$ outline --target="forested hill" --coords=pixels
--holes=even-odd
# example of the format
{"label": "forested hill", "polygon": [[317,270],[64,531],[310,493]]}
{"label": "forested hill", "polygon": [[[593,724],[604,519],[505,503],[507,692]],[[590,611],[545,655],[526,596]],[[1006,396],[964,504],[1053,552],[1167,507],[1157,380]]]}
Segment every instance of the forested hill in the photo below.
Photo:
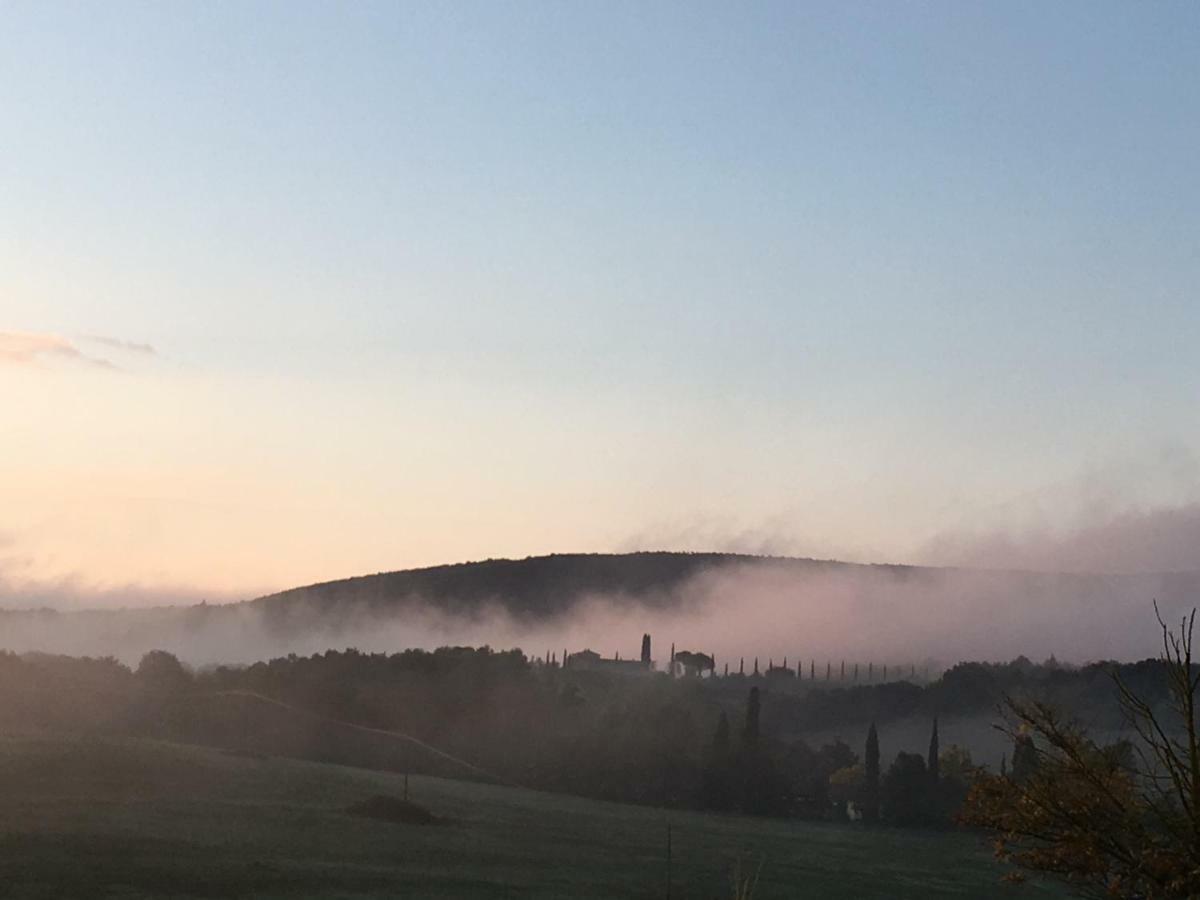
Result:
{"label": "forested hill", "polygon": [[675,592],[693,577],[723,567],[764,563],[795,570],[798,574],[837,569],[865,568],[910,571],[909,567],[868,567],[832,561],[722,553],[638,552],[623,554],[559,554],[514,560],[496,559],[367,575],[295,588],[254,600],[251,604],[269,612],[281,612],[283,607],[299,603],[332,611],[344,605],[401,606],[423,602],[451,614],[468,614],[488,605],[498,606],[519,617],[545,618],[564,613],[589,596],[602,595],[613,602],[627,601],[650,607],[668,607],[679,600]]}

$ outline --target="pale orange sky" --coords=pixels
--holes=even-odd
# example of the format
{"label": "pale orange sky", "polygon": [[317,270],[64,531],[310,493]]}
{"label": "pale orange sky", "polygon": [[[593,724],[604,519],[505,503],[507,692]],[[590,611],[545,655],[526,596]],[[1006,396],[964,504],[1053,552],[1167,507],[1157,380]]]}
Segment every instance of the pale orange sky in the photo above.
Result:
{"label": "pale orange sky", "polygon": [[[745,547],[835,553],[894,552],[902,543],[893,524],[858,519],[877,484],[856,484],[854,461],[838,457],[833,437],[808,432],[803,443],[781,426],[769,448],[737,447],[740,436],[677,412],[629,422],[602,395],[586,408],[572,408],[569,398],[531,398],[501,387],[472,390],[438,379],[406,393],[342,381],[324,385],[296,377],[215,377],[154,364],[116,373],[54,363],[0,368],[6,439],[0,446],[5,568],[9,577],[44,580],[76,575],[88,584],[182,586],[234,595],[364,572],[498,555],[518,556],[555,551],[626,549],[633,545],[739,543]],[[829,503],[836,491],[849,502]]]}
{"label": "pale orange sky", "polygon": [[1155,477],[1109,470],[1091,481],[1098,493],[1068,481],[1069,491],[1034,493],[1044,504],[1010,504],[1030,481],[1019,464],[978,468],[965,453],[933,459],[918,430],[887,423],[834,427],[778,420],[753,406],[701,416],[664,390],[652,415],[631,411],[617,392],[597,391],[581,406],[569,391],[531,393],[521,384],[480,385],[449,375],[318,379],[276,375],[220,375],[182,368],[162,357],[133,359],[109,352],[123,367],[110,369],[58,358],[0,366],[0,404],[6,435],[0,446],[0,574],[18,600],[21,586],[68,581],[81,595],[133,585],[170,597],[229,599],[324,579],[426,564],[553,552],[646,549],[725,549],[876,561],[920,561],[931,539],[969,523],[985,526],[1072,523],[1044,507],[1059,498],[1078,512],[1081,503],[1120,504],[1125,486],[1136,481],[1141,497],[1168,506],[1194,478],[1194,464],[1184,452],[1158,460]]}

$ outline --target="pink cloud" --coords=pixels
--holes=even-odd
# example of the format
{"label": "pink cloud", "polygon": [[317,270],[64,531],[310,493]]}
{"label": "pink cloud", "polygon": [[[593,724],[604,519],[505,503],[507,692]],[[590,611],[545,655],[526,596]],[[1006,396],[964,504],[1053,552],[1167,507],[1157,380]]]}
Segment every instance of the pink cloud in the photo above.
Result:
{"label": "pink cloud", "polygon": [[57,335],[0,331],[0,364],[28,365],[35,366],[59,361],[112,370],[117,368],[114,364],[103,358],[84,353],[70,341]]}

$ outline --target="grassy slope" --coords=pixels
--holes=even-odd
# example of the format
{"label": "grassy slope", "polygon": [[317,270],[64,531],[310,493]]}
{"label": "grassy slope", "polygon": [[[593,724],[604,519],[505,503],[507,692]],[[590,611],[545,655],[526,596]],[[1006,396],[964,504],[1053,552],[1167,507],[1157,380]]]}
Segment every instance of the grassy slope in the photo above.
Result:
{"label": "grassy slope", "polygon": [[[452,823],[433,827],[390,824],[349,816],[344,808],[375,793],[401,794],[403,778],[387,774],[281,759],[257,759],[185,746],[150,742],[11,738],[0,739],[0,894],[6,897],[145,896],[344,897],[664,897],[665,811],[420,776],[411,778],[411,798]],[[730,897],[730,877],[740,854],[748,870],[764,859],[757,898],[1056,897],[1046,888],[1011,889],[997,884],[998,870],[976,840],[966,836],[845,828],[673,812],[674,898]]]}

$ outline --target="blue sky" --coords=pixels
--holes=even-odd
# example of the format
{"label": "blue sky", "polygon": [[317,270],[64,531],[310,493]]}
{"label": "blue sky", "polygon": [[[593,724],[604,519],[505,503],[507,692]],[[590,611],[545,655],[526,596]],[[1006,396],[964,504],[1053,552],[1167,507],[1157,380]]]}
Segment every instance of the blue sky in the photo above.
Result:
{"label": "blue sky", "polygon": [[[1198,445],[1200,218],[1200,8],[1186,4],[284,4],[3,3],[0,17],[0,331],[62,339],[83,350],[96,334],[155,346],[155,358],[115,359],[120,375],[58,359],[0,368],[19,448],[6,451],[9,472],[39,467],[52,497],[30,489],[6,528],[31,572],[127,581],[195,581],[206,568],[162,561],[197,553],[177,511],[156,519],[157,569],[98,562],[67,541],[51,552],[31,534],[50,531],[44,508],[83,504],[103,531],[120,530],[136,491],[114,474],[110,493],[95,494],[101,460],[139,436],[142,468],[163,474],[155,498],[191,503],[233,469],[239,513],[213,513],[211,533],[261,527],[275,501],[251,488],[280,454],[297,456],[291,494],[347,517],[345,547],[313,561],[308,548],[340,540],[319,531],[284,540],[271,567],[230,577],[228,589],[444,559],[655,543],[728,543],[728,534],[767,534],[791,551],[909,559],[928,537],[1021,496],[1118,464],[1147,468],[1165,451],[1190,456]],[[1129,478],[1127,505],[1193,500],[1192,481],[1152,490]],[[50,442],[77,448],[47,462]]]}

